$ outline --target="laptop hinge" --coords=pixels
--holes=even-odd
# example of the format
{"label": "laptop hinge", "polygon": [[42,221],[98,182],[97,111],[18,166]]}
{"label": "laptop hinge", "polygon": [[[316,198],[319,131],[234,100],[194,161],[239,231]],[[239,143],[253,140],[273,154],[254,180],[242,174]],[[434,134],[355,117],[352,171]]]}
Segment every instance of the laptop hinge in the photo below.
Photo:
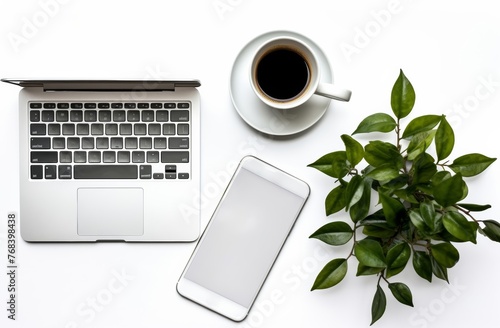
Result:
{"label": "laptop hinge", "polygon": [[44,91],[123,91],[127,92],[134,91],[174,91],[178,87],[199,87],[201,83],[197,80],[30,80],[8,79],[2,79],[1,81],[21,86],[22,87],[42,87]]}
{"label": "laptop hinge", "polygon": [[120,91],[124,92],[137,91],[175,91],[175,82],[157,81],[98,81],[96,84],[96,81],[47,81],[43,83],[43,91],[113,91],[117,92]]}

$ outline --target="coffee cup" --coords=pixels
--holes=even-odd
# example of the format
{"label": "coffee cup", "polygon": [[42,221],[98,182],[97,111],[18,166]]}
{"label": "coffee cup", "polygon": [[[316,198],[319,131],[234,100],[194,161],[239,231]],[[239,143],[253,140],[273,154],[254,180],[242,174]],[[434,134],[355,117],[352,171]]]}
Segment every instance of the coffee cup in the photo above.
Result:
{"label": "coffee cup", "polygon": [[277,37],[269,40],[260,46],[253,57],[250,74],[250,83],[256,95],[266,104],[271,107],[281,109],[289,109],[297,107],[303,104],[315,94],[337,100],[344,101],[350,101],[351,91],[340,88],[335,85],[321,82],[320,70],[317,57],[313,50],[305,43],[295,38],[288,37]]}

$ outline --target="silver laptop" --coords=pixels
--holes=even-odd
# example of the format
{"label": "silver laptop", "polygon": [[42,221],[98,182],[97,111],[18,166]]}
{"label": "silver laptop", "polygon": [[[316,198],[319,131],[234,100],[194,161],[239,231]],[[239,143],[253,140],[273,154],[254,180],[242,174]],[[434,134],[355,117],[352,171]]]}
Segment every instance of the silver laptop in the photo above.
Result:
{"label": "silver laptop", "polygon": [[23,80],[3,79],[2,81],[22,86],[19,102],[20,192],[20,217],[21,235],[24,240],[35,242],[82,242],[105,241],[150,242],[176,242],[197,240],[200,230],[199,204],[194,203],[200,187],[200,100],[197,88],[201,84],[196,80],[181,81],[111,80]]}

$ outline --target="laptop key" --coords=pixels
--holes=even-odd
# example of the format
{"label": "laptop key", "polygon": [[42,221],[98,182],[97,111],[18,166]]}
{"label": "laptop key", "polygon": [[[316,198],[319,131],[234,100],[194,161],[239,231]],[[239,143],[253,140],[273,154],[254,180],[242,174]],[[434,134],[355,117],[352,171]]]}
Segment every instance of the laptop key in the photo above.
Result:
{"label": "laptop key", "polygon": [[110,108],[110,104],[108,103],[99,103],[98,106],[99,109],[106,109]]}
{"label": "laptop key", "polygon": [[140,178],[143,179],[151,179],[152,177],[152,169],[151,165],[140,165]]}
{"label": "laptop key", "polygon": [[60,163],[71,163],[72,161],[72,152],[68,151],[61,151],[59,155],[60,157],[59,159]]}
{"label": "laptop key", "polygon": [[100,137],[96,138],[96,148],[99,149],[108,149],[109,147],[109,138],[105,137]]}
{"label": "laptop key", "polygon": [[31,112],[30,110],[30,121],[33,122],[39,122],[40,120],[40,111],[36,110],[32,110]]}
{"label": "laptop key", "polygon": [[134,109],[136,108],[136,104],[134,103],[125,103],[125,108],[128,109]]}
{"label": "laptop key", "polygon": [[115,165],[112,164],[108,165],[74,165],[74,179],[138,179],[138,169],[137,165]]}
{"label": "laptop key", "polygon": [[149,107],[149,103],[139,103],[137,106],[138,108],[143,109],[148,109]]}
{"label": "laptop key", "polygon": [[94,109],[96,108],[96,104],[94,103],[85,103],[84,105],[85,109]]}
{"label": "laptop key", "polygon": [[111,149],[122,149],[123,147],[123,139],[120,137],[114,137],[112,138],[111,139]]}
{"label": "laptop key", "polygon": [[180,103],[176,106],[179,108],[181,108],[185,109],[189,108],[189,103]]}
{"label": "laptop key", "polygon": [[94,138],[92,137],[83,137],[82,140],[82,149],[94,149]]}
{"label": "laptop key", "polygon": [[118,122],[124,122],[126,117],[125,112],[126,111],[120,110],[116,110],[114,111],[113,112],[113,121]]}
{"label": "laptop key", "polygon": [[53,122],[55,118],[55,114],[54,111],[48,110],[43,110],[41,116],[41,120],[44,122]]}
{"label": "laptop key", "polygon": [[68,149],[80,149],[80,138],[68,138],[67,141],[66,146],[68,146]]}
{"label": "laptop key", "polygon": [[52,124],[48,124],[48,134],[51,135],[60,135],[61,133],[61,128],[60,124],[54,123]]}
{"label": "laptop key", "polygon": [[61,122],[67,122],[69,119],[69,112],[66,110],[58,110],[56,113],[56,121]]}
{"label": "laptop key", "polygon": [[177,129],[177,134],[180,135],[189,135],[189,124],[185,124],[186,123],[182,124],[178,124]]}
{"label": "laptop key", "polygon": [[74,154],[74,162],[77,163],[86,163],[87,155],[86,157],[87,153],[84,151],[75,151]]}
{"label": "laptop key", "polygon": [[89,124],[85,123],[81,123],[77,125],[77,135],[89,135]]}
{"label": "laptop key", "polygon": [[101,161],[101,153],[98,151],[90,151],[88,154],[88,162],[91,163],[100,163]]}
{"label": "laptop key", "polygon": [[72,169],[71,165],[59,165],[58,170],[58,175],[59,179],[71,179],[72,177]]}
{"label": "laptop key", "polygon": [[133,151],[132,154],[132,162],[135,163],[144,163],[145,161],[145,155],[144,151]]}
{"label": "laptop key", "polygon": [[58,152],[56,151],[32,151],[30,154],[31,159],[31,163],[57,163],[58,161]]}
{"label": "laptop key", "polygon": [[118,159],[118,163],[129,163],[130,161],[130,153],[127,151],[119,151],[117,155]]}
{"label": "laptop key", "polygon": [[33,109],[38,109],[42,108],[42,104],[40,103],[30,103],[30,108]]}
{"label": "laptop key", "polygon": [[62,129],[62,134],[65,135],[74,135],[75,133],[75,125],[72,123],[65,123],[67,124],[63,124]]}
{"label": "laptop key", "polygon": [[41,165],[33,165],[30,167],[30,171],[31,179],[42,179],[43,177],[43,166]]}
{"label": "laptop key", "polygon": [[169,149],[189,149],[189,138],[187,137],[171,137],[168,139],[168,143]]}
{"label": "laptop key", "polygon": [[132,124],[128,123],[122,123],[119,128],[120,130],[120,135],[132,135]]}
{"label": "laptop key", "polygon": [[45,165],[45,172],[44,170],[45,179],[56,179],[56,165]]}
{"label": "laptop key", "polygon": [[30,127],[30,134],[33,135],[46,135],[46,125],[44,124],[31,124]]}
{"label": "laptop key", "polygon": [[111,106],[111,108],[115,109],[119,109],[123,108],[123,104],[121,103],[112,103]]}
{"label": "laptop key", "polygon": [[58,103],[57,106],[58,109],[68,109],[69,107],[69,103]]}
{"label": "laptop key", "polygon": [[150,163],[159,163],[159,152],[157,151],[148,151],[147,154],[147,162]]}
{"label": "laptop key", "polygon": [[87,122],[96,122],[97,120],[97,111],[93,110],[86,110],[84,113],[84,120]]}
{"label": "laptop key", "polygon": [[104,151],[103,154],[103,162],[106,163],[115,163],[116,157],[116,155],[114,151]]}
{"label": "laptop key", "polygon": [[160,124],[152,123],[153,124],[149,124],[148,129],[149,135],[160,135],[161,133],[161,126]]}
{"label": "laptop key", "polygon": [[156,113],[156,121],[159,122],[167,122],[168,120],[168,111],[164,110],[158,110]]}
{"label": "laptop key", "polygon": [[118,125],[115,123],[105,124],[105,131],[106,135],[118,135]]}
{"label": "laptop key", "polygon": [[164,163],[189,163],[189,152],[187,151],[162,151],[161,154],[161,162]]}
{"label": "laptop key", "polygon": [[65,149],[66,145],[66,139],[62,137],[54,137],[52,140],[52,148],[55,149]]}
{"label": "laptop key", "polygon": [[31,149],[50,149],[50,144],[51,142],[49,137],[34,137],[36,138],[31,138]]}
{"label": "laptop key", "polygon": [[152,103],[151,106],[151,108],[156,109],[160,109],[164,106],[163,105],[162,103]]}
{"label": "laptop key", "polygon": [[81,103],[72,103],[71,106],[72,109],[81,109],[83,108],[83,104]]}
{"label": "laptop key", "polygon": [[70,112],[70,121],[75,122],[82,122],[83,120],[83,111],[79,110],[74,110]]}
{"label": "laptop key", "polygon": [[170,120],[173,122],[188,122],[189,120],[189,111],[187,110],[172,110],[170,113]]}
{"label": "laptop key", "polygon": [[56,104],[54,103],[44,103],[43,106],[43,108],[48,109],[54,109],[56,108]]}
{"label": "laptop key", "polygon": [[[136,122],[140,121],[140,112],[138,111],[128,111],[127,116],[127,120],[130,122]],[[126,108],[128,108],[127,106]]]}
{"label": "laptop key", "polygon": [[[154,111],[148,110],[144,110],[146,111],[142,111],[142,121],[145,122],[150,122],[154,121]],[[159,108],[157,107],[153,107],[154,104],[152,104],[152,108]]]}
{"label": "laptop key", "polygon": [[99,121],[104,122],[110,122],[111,120],[111,111],[107,110],[103,110],[99,111]]}

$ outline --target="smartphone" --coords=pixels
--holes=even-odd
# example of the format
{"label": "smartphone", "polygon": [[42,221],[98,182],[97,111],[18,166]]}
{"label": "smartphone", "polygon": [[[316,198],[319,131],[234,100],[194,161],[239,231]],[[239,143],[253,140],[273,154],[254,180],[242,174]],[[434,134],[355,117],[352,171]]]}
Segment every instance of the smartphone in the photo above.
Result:
{"label": "smartphone", "polygon": [[309,195],[310,191],[309,186],[303,181],[252,156],[247,156],[242,159],[212,216],[177,284],[177,290],[180,295],[235,321],[242,321],[247,315]]}

